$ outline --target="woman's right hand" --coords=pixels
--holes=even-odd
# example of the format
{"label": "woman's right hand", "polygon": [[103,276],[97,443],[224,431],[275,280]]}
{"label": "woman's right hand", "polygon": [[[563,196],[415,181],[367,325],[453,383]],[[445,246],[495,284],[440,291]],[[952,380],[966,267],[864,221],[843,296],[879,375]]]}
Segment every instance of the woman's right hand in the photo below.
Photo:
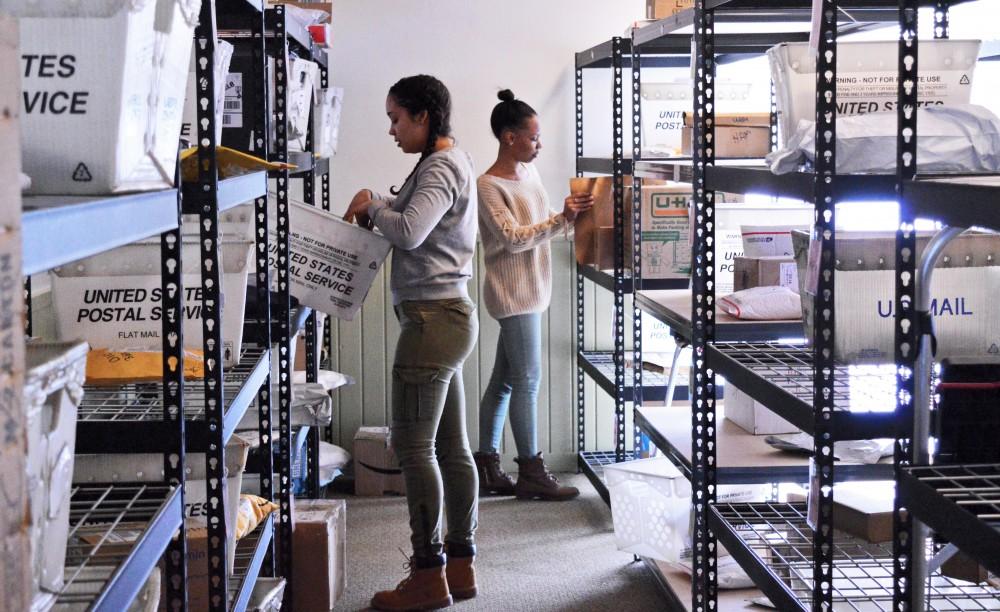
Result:
{"label": "woman's right hand", "polygon": [[592,208],[594,204],[594,199],[592,194],[569,194],[564,202],[563,216],[570,222],[574,222],[579,214]]}
{"label": "woman's right hand", "polygon": [[358,225],[367,229],[372,229],[373,224],[371,219],[367,213],[368,208],[373,198],[373,192],[368,189],[362,189],[353,197],[343,218],[344,221],[351,222],[357,222]]}

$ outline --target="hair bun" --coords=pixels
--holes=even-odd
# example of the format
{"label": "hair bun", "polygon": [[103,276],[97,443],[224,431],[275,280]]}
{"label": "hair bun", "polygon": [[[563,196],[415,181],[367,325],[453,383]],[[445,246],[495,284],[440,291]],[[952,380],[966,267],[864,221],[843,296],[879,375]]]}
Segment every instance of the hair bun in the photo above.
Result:
{"label": "hair bun", "polygon": [[515,97],[511,90],[507,89],[504,89],[498,92],[498,97],[501,101],[506,102],[513,102],[515,99]]}

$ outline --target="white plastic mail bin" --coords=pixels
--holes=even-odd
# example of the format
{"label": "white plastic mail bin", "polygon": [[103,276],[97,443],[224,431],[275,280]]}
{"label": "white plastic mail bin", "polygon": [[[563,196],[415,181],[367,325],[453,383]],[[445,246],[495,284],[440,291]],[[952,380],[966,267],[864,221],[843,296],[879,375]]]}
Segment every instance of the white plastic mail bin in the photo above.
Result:
{"label": "white plastic mail bin", "polygon": [[251,612],[280,612],[282,608],[283,597],[286,586],[286,580],[282,578],[265,578],[263,577],[258,579],[251,594],[249,605],[247,609]]}
{"label": "white plastic mail bin", "polygon": [[[839,42],[837,46],[837,99],[838,115],[843,116],[895,110],[898,97],[898,41]],[[981,41],[969,40],[922,40],[920,44],[918,98],[920,105],[969,104],[973,77]],[[815,65],[815,51],[810,49],[808,43],[782,43],[768,50],[771,74],[775,89],[779,129],[779,142],[782,147],[790,135],[794,133],[800,120],[815,121],[816,78]]]}
{"label": "white plastic mail bin", "polygon": [[[52,270],[52,290],[58,338],[81,338],[88,341],[92,347],[116,350],[158,350],[162,348],[160,245],[158,240],[131,244]],[[253,242],[234,240],[221,242],[220,255],[222,266],[222,341],[224,367],[237,363],[241,351],[247,280],[251,265]],[[203,349],[201,289],[201,254],[197,237],[185,236],[182,250],[184,327],[185,346],[199,351]]]}
{"label": "white plastic mail bin", "polygon": [[21,136],[24,172],[32,177],[31,194],[101,194],[165,188],[172,185],[194,29],[200,11],[200,0],[110,0],[99,2],[65,2],[58,0],[3,0],[3,9],[21,17],[21,55],[25,60],[22,73]]}
{"label": "white plastic mail bin", "polygon": [[689,520],[692,490],[689,482],[668,459],[657,457],[604,466],[604,474],[610,494],[616,543],[619,550],[667,562],[678,562],[684,549],[689,546]]}
{"label": "white plastic mail bin", "polygon": [[77,409],[83,395],[87,349],[86,343],[29,342],[26,347],[26,373],[23,393],[27,434],[27,457],[26,476],[31,518],[30,531],[33,607],[50,598],[62,588],[68,534],[72,475],[74,467]]}

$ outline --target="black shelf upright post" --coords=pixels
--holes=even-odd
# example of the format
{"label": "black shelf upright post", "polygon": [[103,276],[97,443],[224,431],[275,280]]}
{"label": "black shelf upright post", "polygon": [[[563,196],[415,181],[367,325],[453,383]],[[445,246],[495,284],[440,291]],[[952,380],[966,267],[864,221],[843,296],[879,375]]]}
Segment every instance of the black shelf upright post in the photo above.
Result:
{"label": "black shelf upright post", "polygon": [[625,461],[625,366],[624,362],[625,348],[625,312],[624,247],[624,167],[623,84],[623,59],[625,43],[623,37],[613,37],[612,42],[612,78],[613,112],[612,137],[613,161],[614,243],[614,331],[615,363],[615,462]]}
{"label": "black shelf upright post", "polygon": [[209,437],[206,455],[206,479],[209,606],[211,610],[226,610],[228,601],[228,584],[225,457],[223,426],[225,406],[224,397],[223,347],[221,333],[221,263],[218,224],[218,177],[216,161],[216,132],[214,59],[216,43],[216,17],[214,0],[207,0],[201,3],[199,22],[195,31],[195,43],[198,108],[197,134],[198,140],[198,174],[197,205],[200,216],[202,319],[204,362],[205,411]]}
{"label": "black shelf upright post", "polygon": [[[325,171],[321,175],[320,179],[321,187],[321,198],[320,202],[321,206],[324,211],[330,211],[331,207],[330,198],[330,165],[328,164]],[[322,361],[329,361],[329,355],[332,350],[331,343],[333,318],[328,316],[324,331],[322,341],[321,356],[323,357]],[[329,72],[327,66],[321,66],[320,71],[320,81],[321,87],[325,92],[329,87]],[[333,434],[333,424],[324,427],[324,432],[323,439],[330,443],[334,443]]]}
{"label": "black shelf upright post", "polygon": [[[178,187],[177,228],[161,234],[160,250],[161,254],[161,295],[163,315],[161,321],[163,360],[163,419],[171,424],[168,448],[175,449],[164,455],[164,478],[170,486],[179,487],[180,507],[185,507],[185,462],[186,448],[183,392],[184,388],[184,369],[182,255],[181,220],[183,191],[180,187],[181,175],[179,165],[174,176]],[[172,612],[183,612],[187,610],[187,564],[185,528],[183,520],[178,535],[168,543],[164,556],[165,598],[166,608]]]}
{"label": "black shelf upright post", "polygon": [[[894,319],[896,378],[896,433],[894,443],[895,480],[899,482],[903,469],[917,463],[926,463],[919,455],[918,449],[927,446],[914,439],[914,411],[927,408],[915,405],[916,384],[915,373],[922,325],[926,322],[916,310],[916,247],[915,218],[902,196],[904,184],[915,177],[917,158],[917,74],[918,44],[917,37],[918,15],[916,0],[899,0],[898,87],[897,122],[897,173],[896,191],[899,196],[899,226],[896,234],[895,271],[896,313]],[[906,508],[897,488],[894,504],[894,610],[922,610],[927,565],[924,548],[926,532]]]}
{"label": "black shelf upright post", "polygon": [[[268,197],[265,193],[254,200],[255,216],[256,294],[259,345],[268,349],[272,346],[271,327],[271,273],[269,261],[269,212]],[[246,95],[253,95],[255,113],[253,119],[254,149],[262,159],[269,159],[269,149],[268,126],[269,122],[267,64],[264,11],[254,13],[251,25],[253,86]],[[271,376],[269,372],[257,395],[258,415],[258,430],[260,438],[259,455],[261,459],[260,496],[268,500],[274,500],[273,427]],[[274,549],[273,537],[268,545],[260,575],[275,576]]]}
{"label": "black shelf upright post", "polygon": [[[636,294],[642,286],[642,180],[633,169],[632,176],[632,209],[631,224],[632,256],[630,264],[632,275],[632,339],[633,343],[632,356],[633,360],[632,383],[633,416],[642,406],[643,397],[642,380],[642,311],[636,298]],[[631,47],[631,69],[632,151],[633,168],[637,162],[641,160],[641,52],[633,40]],[[637,424],[633,425],[633,456],[639,458],[641,450],[641,440],[642,434]]]}
{"label": "black shelf upright post", "polygon": [[692,499],[694,519],[693,542],[692,609],[696,612],[708,612],[717,608],[717,555],[715,538],[709,526],[710,506],[716,501],[716,422],[715,375],[708,363],[707,349],[715,340],[714,192],[707,188],[706,173],[715,161],[714,145],[715,87],[714,12],[707,5],[707,0],[696,0],[694,23],[695,49],[695,68],[693,98],[693,179],[695,231],[692,258],[692,321],[693,377],[691,381],[692,397]]}
{"label": "black shelf upright post", "polygon": [[832,515],[833,507],[834,462],[832,417],[834,409],[835,277],[836,250],[835,246],[836,146],[837,21],[838,9],[836,0],[822,0],[820,30],[816,54],[816,144],[814,189],[816,218],[812,239],[820,244],[820,249],[815,297],[813,337],[814,357],[813,386],[814,436],[814,461],[809,494],[817,500],[818,511],[813,518],[813,610],[832,610],[834,540]]}
{"label": "black shelf upright post", "polygon": [[[585,280],[579,264],[574,262],[576,270],[575,296],[576,314],[576,341],[573,353],[576,364],[577,437],[577,452],[582,454],[586,451],[585,377],[579,357],[579,352],[584,349],[585,338],[584,327],[585,305]],[[576,171],[576,176],[582,176],[581,163],[584,152],[583,78],[583,69],[578,65],[575,71]]]}
{"label": "black shelf upright post", "polygon": [[[277,173],[276,223],[277,229],[277,250],[279,338],[279,443],[278,464],[279,486],[279,540],[278,553],[280,574],[288,580],[283,603],[286,609],[294,609],[293,600],[294,586],[292,580],[292,502],[290,409],[292,397],[291,374],[292,367],[290,313],[289,244],[289,170],[282,170]],[[276,133],[274,157],[277,162],[288,162],[287,123],[287,103],[288,45],[285,24],[285,7],[280,4],[267,9],[267,28],[271,33],[271,53],[275,62],[274,72]]]}
{"label": "black shelf upright post", "polygon": [[[310,427],[308,432],[306,441],[307,447],[304,459],[306,463],[306,496],[310,498],[318,498],[320,493],[319,472],[319,431],[317,427]],[[319,313],[313,310],[307,319],[305,326],[305,365],[306,381],[310,383],[317,383],[319,365],[316,352]],[[315,140],[313,132],[315,105],[311,105],[306,138],[306,148],[312,158],[311,168],[303,176],[303,192],[305,205],[315,206],[315,179],[316,175],[314,146]]]}

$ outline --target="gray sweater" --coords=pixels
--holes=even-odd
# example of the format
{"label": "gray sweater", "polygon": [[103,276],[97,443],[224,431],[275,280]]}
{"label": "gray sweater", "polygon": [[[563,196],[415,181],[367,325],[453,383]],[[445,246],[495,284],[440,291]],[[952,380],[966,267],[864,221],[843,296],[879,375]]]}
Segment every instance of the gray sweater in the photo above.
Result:
{"label": "gray sweater", "polygon": [[373,193],[374,202],[368,210],[375,225],[394,247],[390,282],[394,304],[412,300],[436,300],[468,296],[467,283],[472,276],[472,260],[475,248],[477,225],[477,196],[472,158],[468,153],[455,147],[429,155],[404,185],[396,197]]}

